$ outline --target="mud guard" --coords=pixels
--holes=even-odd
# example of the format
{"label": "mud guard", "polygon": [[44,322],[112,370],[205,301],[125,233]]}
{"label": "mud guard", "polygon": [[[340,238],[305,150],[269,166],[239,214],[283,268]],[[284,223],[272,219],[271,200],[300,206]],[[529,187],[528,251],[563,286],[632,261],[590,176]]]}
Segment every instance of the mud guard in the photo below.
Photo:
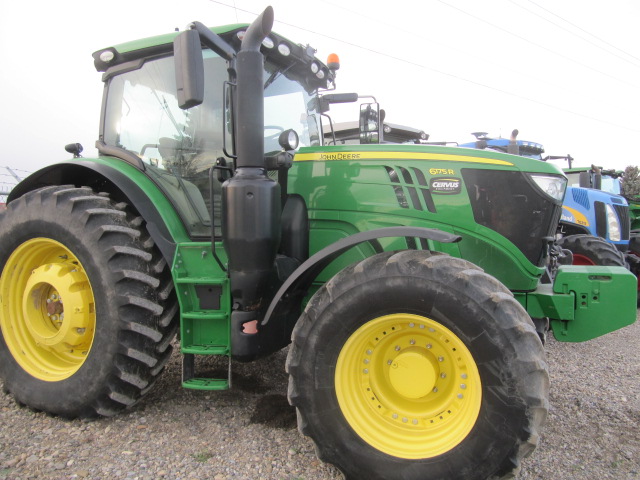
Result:
{"label": "mud guard", "polygon": [[313,281],[323,269],[339,256],[347,250],[359,244],[367,242],[375,242],[378,238],[397,237],[413,237],[445,243],[458,243],[463,237],[435,229],[399,226],[400,227],[389,227],[361,232],[342,239],[326,247],[315,254],[308,259],[294,271],[282,285],[272,300],[261,323],[265,327],[273,316],[277,318],[280,310],[290,310],[292,302],[301,302]]}
{"label": "mud guard", "polygon": [[120,169],[86,159],[70,162],[63,162],[47,166],[35,172],[26,178],[13,189],[8,197],[8,203],[30,191],[47,186],[54,185],[74,184],[80,186],[94,183],[99,184],[101,188],[108,190],[114,199],[129,201],[145,220],[147,224],[146,228],[168,263],[172,263],[176,247],[174,236],[170,231],[155,205],[149,198],[148,194],[132,179],[124,173]]}

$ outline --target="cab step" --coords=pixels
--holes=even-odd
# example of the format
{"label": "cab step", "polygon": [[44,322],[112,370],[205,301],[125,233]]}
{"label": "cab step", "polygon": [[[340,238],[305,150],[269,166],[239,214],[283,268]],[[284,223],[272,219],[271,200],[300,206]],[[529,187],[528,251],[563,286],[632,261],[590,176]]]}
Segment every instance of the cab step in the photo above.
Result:
{"label": "cab step", "polygon": [[183,355],[182,360],[182,387],[187,389],[214,391],[226,390],[231,388],[231,380],[232,376],[231,363],[231,357],[226,355],[228,362],[227,378],[211,378],[196,376],[195,367],[195,355],[188,353]]}

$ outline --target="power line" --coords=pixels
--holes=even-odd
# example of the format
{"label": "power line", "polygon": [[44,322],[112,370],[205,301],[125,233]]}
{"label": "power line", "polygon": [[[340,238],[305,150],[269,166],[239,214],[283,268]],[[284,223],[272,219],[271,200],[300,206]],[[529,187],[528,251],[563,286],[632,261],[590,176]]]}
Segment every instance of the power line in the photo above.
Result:
{"label": "power line", "polygon": [[562,58],[577,64],[587,69],[591,70],[616,81],[635,88],[638,86],[621,79],[576,60],[573,58],[543,46],[535,42],[510,31],[479,17],[459,8],[448,3],[443,0],[437,0],[438,2],[475,19],[479,21],[487,24],[508,34],[521,40]]}
{"label": "power line", "polygon": [[[518,7],[559,28],[563,31],[568,33],[602,50],[608,54],[616,57],[636,67],[640,68],[640,64],[639,64],[608,50],[601,45],[575,33],[569,30],[538,13],[519,4],[513,0],[508,0],[509,2]],[[557,15],[545,8],[530,0],[526,0],[542,9],[571,25],[596,38],[595,36]],[[602,39],[597,39],[600,41],[606,43]]]}
{"label": "power line", "polygon": [[640,58],[637,57],[627,52],[604,40],[593,34],[573,23],[560,16],[540,5],[532,0],[526,0],[535,5],[539,8],[546,11],[552,15],[558,18],[572,26],[580,30],[596,39],[605,44],[636,60],[640,61]]}
{"label": "power line", "polygon": [[[391,59],[445,76],[451,78],[500,93],[509,96],[547,107],[555,110],[560,111],[597,122],[613,126],[636,133],[640,133],[640,130],[635,129],[628,126],[619,124],[577,112],[537,100],[512,92],[478,82],[419,63],[379,51],[322,33],[279,20],[276,20],[277,23],[338,42],[347,45],[384,57]],[[212,3],[218,4],[229,8],[237,8],[217,0],[208,0]],[[259,14],[248,10],[238,8],[236,9],[243,12],[256,16]]]}
{"label": "power line", "polygon": [[[333,7],[349,12],[354,15],[376,22],[383,26],[397,30],[404,34],[408,34],[422,40],[427,41],[440,46],[454,51],[460,54],[477,59],[477,55],[474,55],[468,52],[447,44],[426,37],[407,30],[396,25],[365,15],[360,12],[351,9],[327,0],[319,0],[322,2]],[[558,90],[563,90],[569,92],[574,95],[590,102],[592,101],[592,97],[588,97],[582,94],[576,95],[576,91],[565,86],[549,81],[545,78],[541,78],[534,75],[529,72],[525,73],[508,67],[502,62],[494,62],[490,65],[494,68],[498,68],[515,74],[525,78],[529,81],[535,80],[535,81],[552,87]],[[635,110],[622,109],[627,112],[635,114]]]}

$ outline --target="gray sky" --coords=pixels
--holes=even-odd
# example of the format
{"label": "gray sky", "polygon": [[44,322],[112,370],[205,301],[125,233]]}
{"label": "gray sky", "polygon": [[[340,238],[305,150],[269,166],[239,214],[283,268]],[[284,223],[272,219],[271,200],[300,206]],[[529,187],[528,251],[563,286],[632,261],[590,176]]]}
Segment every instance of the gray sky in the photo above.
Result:
{"label": "gray sky", "polygon": [[[471,0],[359,1],[319,0],[315,2],[272,0],[276,21],[274,29],[297,43],[313,45],[321,59],[334,52],[341,57],[337,91],[375,95],[387,113],[387,121],[424,129],[434,141],[471,141],[473,130],[508,137],[512,129],[519,128],[521,139],[543,143],[549,156],[571,154],[579,165],[598,164],[611,169],[640,164],[637,142],[640,137],[640,3],[635,0],[614,0],[607,2],[568,0]],[[255,0],[112,0],[105,2],[70,0],[21,2],[0,0],[0,132],[2,143],[0,166],[9,166],[25,173],[68,158],[63,145],[73,142],[83,143],[85,157],[95,154],[102,89],[101,75],[94,70],[91,52],[111,45],[184,28],[190,21],[198,20],[210,26],[249,21],[269,3]],[[343,104],[332,110],[335,121],[357,120],[357,106]]]}

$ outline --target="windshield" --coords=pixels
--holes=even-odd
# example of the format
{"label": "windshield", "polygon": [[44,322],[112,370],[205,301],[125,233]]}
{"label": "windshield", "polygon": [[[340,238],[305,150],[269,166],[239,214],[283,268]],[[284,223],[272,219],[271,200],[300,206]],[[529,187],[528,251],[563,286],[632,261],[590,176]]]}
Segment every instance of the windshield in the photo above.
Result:
{"label": "windshield", "polygon": [[601,190],[609,193],[619,195],[621,194],[620,183],[619,179],[612,177],[608,175],[602,175]]}
{"label": "windshield", "polygon": [[315,97],[308,94],[301,85],[288,77],[282,68],[267,64],[265,68],[265,98],[264,111],[265,139],[264,152],[281,151],[278,141],[279,134],[288,129],[294,129],[300,138],[300,146],[315,146],[320,144],[319,128],[319,116],[315,109],[316,104]]}
{"label": "windshield", "polygon": [[[103,140],[106,144],[125,149],[138,155],[147,166],[147,172],[165,192],[178,210],[192,237],[210,236],[211,204],[208,171],[221,158],[228,166],[233,167],[233,160],[224,153],[223,132],[225,132],[227,153],[232,153],[231,122],[230,112],[224,110],[223,84],[228,78],[226,61],[209,50],[203,50],[206,84],[203,104],[188,110],[180,109],[177,102],[173,56],[145,61],[142,67],[113,77],[109,80],[105,108]],[[279,151],[278,137],[285,129],[293,129],[299,134],[301,146],[319,145],[318,124],[314,98],[294,79],[289,77],[283,69],[267,63],[264,70],[265,90],[265,152]],[[220,183],[214,179],[214,219],[219,235],[220,211]]]}
{"label": "windshield", "polygon": [[[601,175],[601,185],[600,190],[609,193],[617,195],[621,194],[620,180],[609,175]],[[580,172],[571,172],[566,174],[568,181],[568,186],[576,187],[580,187]]]}

